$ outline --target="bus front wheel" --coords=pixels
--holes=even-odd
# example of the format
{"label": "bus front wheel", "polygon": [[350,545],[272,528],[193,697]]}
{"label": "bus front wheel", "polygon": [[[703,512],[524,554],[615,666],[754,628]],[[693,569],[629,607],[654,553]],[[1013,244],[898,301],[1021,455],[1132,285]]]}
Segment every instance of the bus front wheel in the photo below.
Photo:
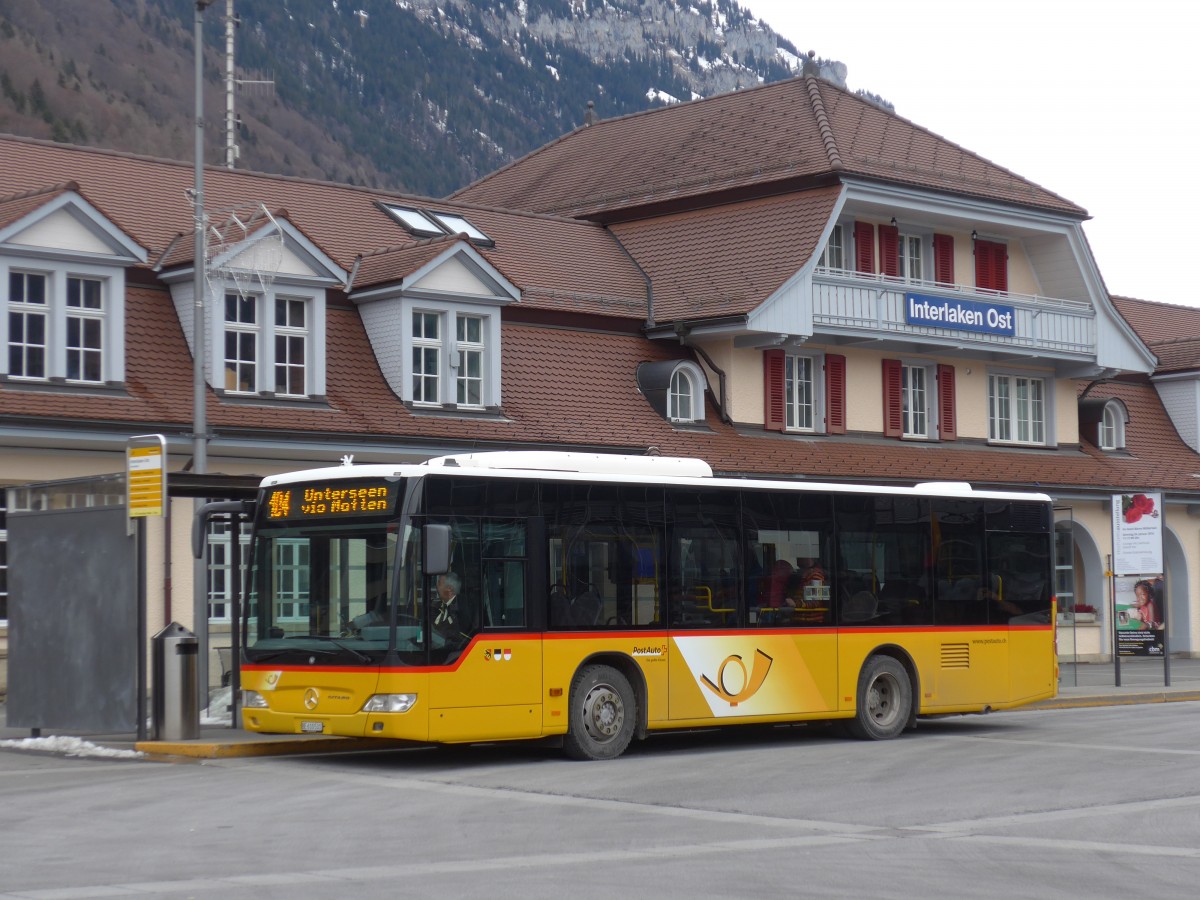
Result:
{"label": "bus front wheel", "polygon": [[851,736],[864,740],[885,740],[899,736],[907,726],[912,708],[912,687],[907,671],[901,663],[892,657],[880,655],[868,659],[860,673],[855,717],[845,723]]}
{"label": "bus front wheel", "polygon": [[614,668],[603,665],[592,665],[581,669],[577,674],[570,690],[568,731],[564,739],[563,750],[569,757],[582,760],[599,760],[616,758],[624,752],[633,737],[637,719],[637,707],[634,692],[627,678]]}

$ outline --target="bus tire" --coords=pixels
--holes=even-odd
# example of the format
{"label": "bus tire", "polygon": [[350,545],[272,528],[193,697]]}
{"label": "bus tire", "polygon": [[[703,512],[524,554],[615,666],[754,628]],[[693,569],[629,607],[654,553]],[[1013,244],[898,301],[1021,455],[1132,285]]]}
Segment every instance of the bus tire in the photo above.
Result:
{"label": "bus tire", "polygon": [[859,674],[855,718],[845,721],[846,729],[850,735],[861,740],[885,740],[897,737],[904,731],[910,718],[912,707],[912,685],[905,667],[893,657],[877,654],[867,660]]}
{"label": "bus tire", "polygon": [[637,723],[637,701],[633,690],[627,678],[614,668],[603,665],[593,665],[582,668],[576,675],[570,691],[568,729],[563,742],[564,753],[572,758],[582,760],[602,760],[616,758],[622,754],[631,742]]}

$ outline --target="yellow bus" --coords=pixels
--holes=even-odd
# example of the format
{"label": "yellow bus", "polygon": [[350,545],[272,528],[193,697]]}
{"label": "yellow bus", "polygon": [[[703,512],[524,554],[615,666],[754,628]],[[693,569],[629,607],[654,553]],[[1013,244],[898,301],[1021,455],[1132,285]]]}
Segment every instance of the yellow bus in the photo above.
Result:
{"label": "yellow bus", "polygon": [[861,739],[890,739],[915,726],[918,717],[1004,710],[1055,696],[1057,687],[1051,505],[1041,494],[974,490],[961,482],[880,487],[715,476],[707,464],[695,459],[516,451],[446,456],[417,465],[348,465],[268,477],[260,487],[246,581],[241,666],[243,727],[258,732],[325,734],[448,743],[555,738],[574,759],[611,759],[651,731],[731,724],[827,721]]}

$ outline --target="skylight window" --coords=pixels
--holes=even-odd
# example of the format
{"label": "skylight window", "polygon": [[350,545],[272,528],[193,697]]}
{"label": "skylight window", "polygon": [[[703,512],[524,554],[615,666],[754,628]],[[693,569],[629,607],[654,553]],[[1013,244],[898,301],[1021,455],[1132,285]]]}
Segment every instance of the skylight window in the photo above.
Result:
{"label": "skylight window", "polygon": [[423,213],[415,209],[391,205],[384,205],[384,209],[395,218],[410,231],[416,234],[431,235],[440,235],[446,231]]}
{"label": "skylight window", "polygon": [[465,218],[461,216],[447,213],[431,212],[430,216],[446,229],[450,233],[466,233],[470,239],[480,241],[490,241],[487,235],[474,226]]}
{"label": "skylight window", "polygon": [[473,241],[491,246],[494,241],[463,216],[455,214],[420,210],[415,208],[381,203],[380,207],[398,221],[407,230],[417,236],[428,237],[464,233]]}

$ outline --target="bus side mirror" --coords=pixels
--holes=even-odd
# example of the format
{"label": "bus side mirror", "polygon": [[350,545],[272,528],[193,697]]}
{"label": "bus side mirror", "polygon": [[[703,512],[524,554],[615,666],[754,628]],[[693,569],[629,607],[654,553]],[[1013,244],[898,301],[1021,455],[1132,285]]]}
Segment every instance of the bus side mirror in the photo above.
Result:
{"label": "bus side mirror", "polygon": [[426,524],[423,530],[424,560],[424,575],[438,575],[446,573],[450,567],[450,526],[442,524]]}

